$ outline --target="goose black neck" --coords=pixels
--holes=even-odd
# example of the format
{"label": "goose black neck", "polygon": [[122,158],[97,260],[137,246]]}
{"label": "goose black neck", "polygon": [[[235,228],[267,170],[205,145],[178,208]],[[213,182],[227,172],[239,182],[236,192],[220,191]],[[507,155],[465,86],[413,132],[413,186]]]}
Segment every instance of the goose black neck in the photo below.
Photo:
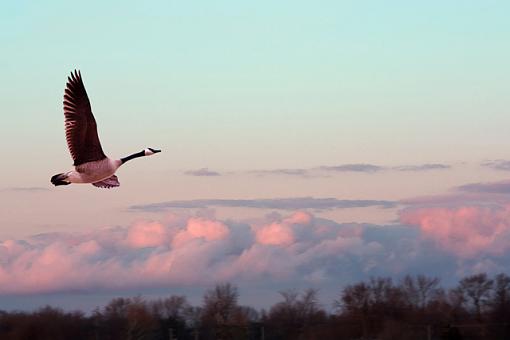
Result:
{"label": "goose black neck", "polygon": [[143,149],[143,151],[136,153],[133,154],[126,157],[120,159],[122,163],[123,164],[132,159],[145,156],[145,152]]}

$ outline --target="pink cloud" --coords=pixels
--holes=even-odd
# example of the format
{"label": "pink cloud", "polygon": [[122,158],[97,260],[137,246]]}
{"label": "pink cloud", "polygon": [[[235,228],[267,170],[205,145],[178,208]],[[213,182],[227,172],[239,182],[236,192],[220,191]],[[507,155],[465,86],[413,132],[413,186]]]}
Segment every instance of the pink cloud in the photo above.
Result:
{"label": "pink cloud", "polygon": [[[256,283],[258,279],[263,284],[274,282],[298,282],[302,280],[316,284],[326,280],[353,279],[383,271],[398,273],[414,267],[416,262],[427,261],[431,250],[422,245],[414,233],[399,234],[400,228],[354,224],[338,224],[333,221],[319,218],[305,212],[296,212],[287,216],[274,215],[254,221],[224,221],[204,216],[173,215],[157,221],[141,221],[129,226],[99,229],[85,232],[42,234],[22,240],[0,240],[0,294],[19,294],[104,289],[109,290],[154,287],[191,286],[226,281]],[[508,221],[510,210],[506,208],[489,208],[471,207],[462,209],[407,210],[400,215],[403,222],[419,225],[424,235],[447,247],[462,258],[481,252],[506,256],[509,242]],[[481,263],[488,268],[504,268],[506,261],[496,258]]]}
{"label": "pink cloud", "polygon": [[300,224],[304,225],[309,224],[312,222],[313,217],[310,213],[302,211],[297,211],[284,220],[285,223],[290,224]]}
{"label": "pink cloud", "polygon": [[80,233],[52,233],[34,236],[25,240],[6,240],[0,243],[0,294],[54,292],[70,290],[112,289],[199,284],[238,279],[254,280],[258,278],[277,280],[290,279],[295,275],[303,277],[299,272],[310,265],[322,275],[313,275],[315,279],[325,277],[326,269],[315,268],[320,258],[339,256],[343,254],[369,254],[373,247],[369,242],[365,242],[358,236],[341,234],[343,227],[331,221],[320,223],[310,214],[305,212],[297,212],[283,217],[273,216],[273,221],[247,224],[219,221],[212,217],[170,216],[158,221],[141,221],[127,227],[106,228]]}
{"label": "pink cloud", "polygon": [[303,228],[312,223],[313,219],[312,215],[306,212],[298,211],[282,219],[281,218],[271,223],[255,228],[256,240],[261,244],[270,245],[287,246],[296,242],[303,230]]}
{"label": "pink cloud", "polygon": [[85,255],[91,255],[89,256],[96,254],[101,250],[101,247],[96,240],[90,240],[82,243],[77,246],[77,251]]}
{"label": "pink cloud", "polygon": [[201,218],[189,218],[187,226],[187,231],[194,237],[202,237],[209,241],[214,240],[219,240],[223,239],[228,236],[229,230],[223,222],[209,220]]}
{"label": "pink cloud", "polygon": [[286,246],[291,244],[295,241],[293,232],[290,226],[286,224],[280,223],[272,223],[259,229],[256,233],[256,238],[259,243],[269,245],[277,245]]}
{"label": "pink cloud", "polygon": [[137,248],[152,247],[160,246],[168,242],[168,237],[169,237],[167,228],[161,224],[156,222],[146,222],[142,223],[138,223],[133,226],[129,230],[127,238],[127,242],[133,247]]}
{"label": "pink cloud", "polygon": [[419,226],[423,236],[433,240],[444,249],[466,258],[473,257],[481,253],[496,254],[500,255],[510,248],[506,240],[510,240],[510,207],[506,206],[491,207],[477,206],[467,206],[463,207],[447,208],[434,207],[430,208],[408,209],[401,212],[400,217],[400,222]]}
{"label": "pink cloud", "polygon": [[207,241],[213,241],[225,239],[229,234],[229,230],[226,225],[221,222],[213,220],[203,218],[199,218],[191,217],[187,222],[186,228],[178,232],[174,238],[172,244],[177,247],[182,245],[189,241],[194,239],[201,238]]}

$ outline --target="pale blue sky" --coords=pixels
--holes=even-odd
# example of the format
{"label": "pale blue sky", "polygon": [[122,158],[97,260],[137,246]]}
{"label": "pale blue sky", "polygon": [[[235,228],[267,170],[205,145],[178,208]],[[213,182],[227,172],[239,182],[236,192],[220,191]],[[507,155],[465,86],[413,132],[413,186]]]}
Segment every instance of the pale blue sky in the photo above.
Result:
{"label": "pale blue sky", "polygon": [[[66,74],[76,67],[82,71],[106,150],[117,156],[150,143],[171,151],[175,162],[185,168],[206,166],[223,168],[306,166],[336,163],[339,158],[349,162],[382,162],[388,156],[397,161],[412,161],[419,157],[426,161],[460,160],[502,156],[507,152],[499,146],[510,142],[506,127],[510,122],[508,116],[509,40],[510,25],[507,18],[510,6],[506,1],[430,1],[422,3],[403,1],[376,2],[344,1],[290,1],[243,3],[236,1],[195,2],[90,2],[79,4],[66,1],[35,2],[21,1],[3,5],[0,14],[0,61],[2,110],[7,118],[0,128],[5,140],[15,139],[26,155],[34,154],[24,137],[40,141],[41,150],[54,161],[64,155],[63,141],[61,100]],[[446,144],[456,148],[456,153],[442,147]]]}

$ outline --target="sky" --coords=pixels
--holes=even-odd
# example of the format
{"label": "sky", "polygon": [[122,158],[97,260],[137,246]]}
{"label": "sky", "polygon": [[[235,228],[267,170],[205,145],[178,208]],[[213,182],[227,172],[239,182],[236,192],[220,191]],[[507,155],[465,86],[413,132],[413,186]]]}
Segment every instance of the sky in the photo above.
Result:
{"label": "sky", "polygon": [[[203,290],[225,280],[240,286],[241,302],[265,308],[278,299],[279,289],[317,287],[326,308],[344,285],[378,275],[395,277],[421,273],[440,277],[444,284],[452,284],[465,274],[510,272],[510,219],[509,92],[510,24],[507,19],[510,4],[505,1],[384,1],[259,1],[255,3],[222,0],[218,1],[87,2],[49,1],[42,3],[23,1],[0,3],[0,111],[0,150],[2,157],[0,193],[0,309],[30,309],[46,303],[89,310],[115,296],[185,294],[198,304]],[[52,188],[48,178],[73,167],[64,138],[62,100],[67,75],[74,69],[81,70],[106,154],[116,159],[151,146],[164,152],[131,162],[117,172],[121,187],[105,191],[86,184]]]}

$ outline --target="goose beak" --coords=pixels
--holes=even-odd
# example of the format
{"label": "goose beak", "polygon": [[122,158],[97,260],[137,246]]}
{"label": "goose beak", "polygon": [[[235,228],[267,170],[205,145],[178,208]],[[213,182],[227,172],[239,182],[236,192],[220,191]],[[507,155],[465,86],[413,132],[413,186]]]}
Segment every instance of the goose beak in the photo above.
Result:
{"label": "goose beak", "polygon": [[154,153],[158,153],[162,151],[160,150],[158,150],[154,149],[153,151]]}

